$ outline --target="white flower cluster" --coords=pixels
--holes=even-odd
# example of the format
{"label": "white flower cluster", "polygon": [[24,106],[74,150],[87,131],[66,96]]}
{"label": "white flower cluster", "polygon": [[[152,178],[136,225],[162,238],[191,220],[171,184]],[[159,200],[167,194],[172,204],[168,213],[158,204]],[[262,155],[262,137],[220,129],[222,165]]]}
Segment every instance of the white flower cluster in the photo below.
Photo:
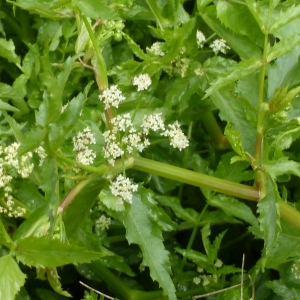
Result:
{"label": "white flower cluster", "polygon": [[300,279],[300,259],[298,259],[292,266],[291,270],[294,275],[296,279]]}
{"label": "white flower cluster", "polygon": [[166,136],[170,138],[170,143],[174,148],[178,148],[180,151],[185,148],[188,147],[189,143],[188,139],[187,138],[182,131],[178,122],[179,121],[175,121],[175,123],[173,124],[168,125],[169,129],[162,133],[163,136]]}
{"label": "white flower cluster", "polygon": [[80,132],[74,137],[73,138],[73,150],[77,152],[77,155],[75,159],[78,162],[84,165],[89,165],[93,164],[94,160],[96,157],[96,153],[92,150],[88,148],[88,145],[92,144],[96,144],[96,141],[89,127],[87,127],[82,131],[84,132]]}
{"label": "white flower cluster", "polygon": [[151,78],[148,74],[140,74],[139,76],[135,76],[132,81],[132,84],[135,86],[137,86],[137,89],[138,91],[147,90],[148,88],[151,84],[152,83]]}
{"label": "white flower cluster", "polygon": [[206,39],[204,34],[199,30],[197,30],[196,37],[198,48],[203,48],[203,45]]}
{"label": "white flower cluster", "polygon": [[138,133],[131,120],[130,114],[119,115],[111,120],[114,129],[103,132],[103,136],[105,141],[104,152],[104,158],[106,158],[109,164],[114,165],[116,159],[126,153],[130,154],[135,150],[141,152],[151,144],[147,138],[150,129],[155,132],[163,131],[159,134],[170,138],[171,144],[174,148],[178,148],[180,151],[188,146],[188,140],[180,128],[177,121],[173,124],[168,126],[169,130],[166,130],[162,119],[161,113],[155,113],[157,114],[145,115],[143,118],[140,131]]}
{"label": "white flower cluster", "polygon": [[14,177],[9,174],[12,168],[16,170],[19,175],[23,178],[27,178],[32,171],[34,166],[31,162],[32,155],[31,151],[22,156],[18,157],[18,150],[21,144],[17,143],[13,143],[5,148],[0,147],[0,188],[3,188],[4,192],[3,199],[6,207],[0,206],[0,213],[7,214],[8,217],[20,217],[26,213],[25,208],[16,206],[12,196],[12,189],[9,185],[13,178]]}
{"label": "white flower cluster", "polygon": [[45,151],[43,147],[42,146],[38,146],[40,147],[36,148],[34,152],[38,154],[37,155],[39,156],[40,159],[39,164],[40,167],[42,165],[46,157],[47,156]]}
{"label": "white flower cluster", "polygon": [[116,179],[116,180],[111,183],[110,186],[111,193],[115,196],[118,197],[118,201],[132,203],[132,198],[133,192],[137,191],[138,187],[138,185],[136,184],[132,184],[132,183],[129,178],[127,178],[120,174]]}
{"label": "white flower cluster", "polygon": [[226,54],[226,50],[230,49],[230,47],[226,45],[226,41],[223,39],[218,39],[214,41],[209,47],[213,50],[215,54],[218,54],[218,52],[222,52],[222,53]]}
{"label": "white flower cluster", "polygon": [[147,51],[154,54],[154,55],[159,56],[164,56],[165,54],[162,50],[161,48],[162,44],[161,42],[156,42],[154,43],[153,43],[151,47],[146,47],[146,51]]}
{"label": "white flower cluster", "polygon": [[122,92],[118,89],[117,85],[113,85],[106,89],[105,89],[101,95],[99,95],[99,99],[103,102],[104,106],[104,109],[109,109],[111,105],[112,106],[118,108],[119,104],[123,101],[125,100],[125,98],[122,94]]}
{"label": "white flower cluster", "polygon": [[[111,122],[113,125],[113,129],[107,131],[102,134],[105,140],[104,154],[104,158],[106,158],[109,164],[114,165],[115,159],[121,156],[126,152],[130,154],[135,149],[141,153],[146,147],[150,145],[149,140],[145,138],[142,138],[141,133],[137,133],[135,128],[131,120],[130,114],[127,113],[123,115],[119,115],[111,120]],[[122,137],[118,139],[117,137],[119,133],[123,133]]]}
{"label": "white flower cluster", "polygon": [[174,68],[174,72],[179,73],[182,78],[186,76],[190,61],[190,59],[188,58],[179,58],[171,62],[175,65]]}
{"label": "white flower cluster", "polygon": [[103,215],[98,219],[97,219],[95,223],[96,227],[103,231],[107,229],[109,229],[109,227],[111,224],[111,218],[107,217],[104,215]]}
{"label": "white flower cluster", "polygon": [[[194,284],[199,285],[202,281],[202,285],[205,286],[209,285],[212,282],[217,283],[220,275],[212,274],[214,275],[203,275],[205,274],[198,276],[193,278],[193,280]],[[223,263],[221,260],[217,259],[214,265],[217,269],[218,268],[222,267]],[[198,267],[197,270],[197,272],[201,274],[204,270],[203,269]]]}

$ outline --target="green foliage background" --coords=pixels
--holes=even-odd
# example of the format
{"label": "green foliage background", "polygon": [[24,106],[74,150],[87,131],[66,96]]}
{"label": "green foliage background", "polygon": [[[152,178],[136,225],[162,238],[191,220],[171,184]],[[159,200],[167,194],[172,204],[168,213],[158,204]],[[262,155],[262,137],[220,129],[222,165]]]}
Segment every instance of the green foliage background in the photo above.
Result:
{"label": "green foliage background", "polygon": [[[42,146],[46,157],[41,165],[35,152],[33,156],[34,168],[29,178],[15,178],[12,183],[14,203],[27,209],[22,218],[10,218],[1,213],[0,225],[0,299],[10,300],[17,299],[98,299],[94,292],[84,292],[81,281],[106,294],[119,299],[192,299],[196,296],[213,293],[205,299],[231,300],[236,299],[300,299],[300,262],[299,163],[300,109],[299,98],[300,64],[300,2],[295,0],[281,2],[276,0],[211,1],[95,0],[24,0],[8,1],[0,0],[0,130],[2,148],[16,141],[20,144],[19,157]],[[151,135],[151,146],[142,153],[118,159],[115,166],[108,165],[103,154],[104,140],[103,133],[110,125],[110,117],[129,112],[135,115],[134,124],[140,124],[145,114],[162,113],[167,125],[178,120],[189,139],[189,147],[181,152],[171,148],[166,139]],[[93,150],[98,154],[94,164],[89,166],[76,163],[71,139],[86,126],[90,127],[96,140]],[[109,191],[109,182],[124,170],[139,186],[130,204],[119,205]],[[111,84],[117,84],[127,99],[116,109],[105,111],[98,97]],[[148,90],[137,92],[132,83],[133,77],[143,73],[148,73],[153,82]],[[215,39],[224,39],[230,48],[226,53],[214,53],[210,45]],[[109,229],[100,231],[95,222],[102,214],[113,219]],[[145,49],[160,41],[164,56],[158,56]],[[202,47],[198,47],[196,35],[199,29],[207,38]],[[4,193],[1,189],[0,203],[5,207]]]}

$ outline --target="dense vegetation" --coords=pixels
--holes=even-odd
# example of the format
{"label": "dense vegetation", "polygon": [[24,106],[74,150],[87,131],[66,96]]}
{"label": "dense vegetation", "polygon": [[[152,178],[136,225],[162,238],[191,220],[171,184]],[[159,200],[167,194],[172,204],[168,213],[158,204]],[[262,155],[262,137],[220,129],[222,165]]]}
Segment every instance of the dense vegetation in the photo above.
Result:
{"label": "dense vegetation", "polygon": [[186,1],[120,0],[27,0],[5,1],[0,2],[0,196],[0,300],[26,299],[59,300],[68,297],[88,300],[105,299],[210,299],[227,300],[300,299],[300,166],[299,162],[300,106],[298,95],[300,91],[300,5],[297,1],[211,0]]}

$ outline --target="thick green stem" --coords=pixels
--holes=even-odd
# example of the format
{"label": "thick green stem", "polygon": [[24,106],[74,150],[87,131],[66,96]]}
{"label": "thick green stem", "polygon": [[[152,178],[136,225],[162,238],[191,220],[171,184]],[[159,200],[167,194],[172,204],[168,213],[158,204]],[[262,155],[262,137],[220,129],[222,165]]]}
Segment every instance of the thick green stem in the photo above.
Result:
{"label": "thick green stem", "polygon": [[232,182],[214,177],[188,170],[182,168],[159,162],[140,157],[134,157],[134,161],[133,168],[134,169],[153,174],[191,185],[212,190],[218,192],[228,195],[240,198],[254,201],[258,201],[260,198],[259,192],[256,188],[237,183]]}
{"label": "thick green stem", "polygon": [[280,202],[279,200],[280,210],[280,215],[282,219],[283,219],[294,226],[295,227],[300,230],[300,212],[285,202],[281,200]]}

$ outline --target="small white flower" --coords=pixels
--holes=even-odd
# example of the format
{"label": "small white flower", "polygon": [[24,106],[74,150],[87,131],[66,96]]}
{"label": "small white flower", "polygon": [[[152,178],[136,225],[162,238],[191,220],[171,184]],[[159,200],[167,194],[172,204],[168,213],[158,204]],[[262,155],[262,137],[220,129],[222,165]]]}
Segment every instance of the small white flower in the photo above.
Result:
{"label": "small white flower", "polygon": [[198,277],[194,277],[193,280],[193,282],[197,285],[199,285],[201,281],[202,280]]}
{"label": "small white flower", "polygon": [[156,42],[149,48],[150,47],[146,47],[146,51],[150,52],[157,56],[163,56],[166,54],[162,51],[161,47],[162,43],[160,42]]}
{"label": "small white flower", "polygon": [[119,104],[126,99],[122,94],[122,92],[118,89],[117,85],[113,85],[111,86],[105,90],[103,92],[99,97],[100,100],[103,101],[104,107],[104,109],[109,109],[111,105],[112,106],[118,108]]}
{"label": "small white flower", "polygon": [[223,39],[218,39],[216,40],[209,46],[214,52],[216,54],[219,52],[221,52],[225,54],[226,54],[226,50],[229,49],[230,49],[230,47],[226,45],[226,41]]}
{"label": "small white flower", "polygon": [[194,72],[197,76],[201,76],[200,77],[204,75],[204,70],[202,68],[198,68],[194,70]]}
{"label": "small white flower", "polygon": [[39,164],[40,167],[43,164],[44,160],[46,157],[47,156],[45,151],[43,147],[42,146],[38,146],[40,147],[36,148],[34,152],[38,154],[37,155],[39,156],[40,159]]}
{"label": "small white flower", "polygon": [[196,36],[198,48],[203,48],[203,45],[206,39],[205,36],[201,31],[197,30]]}
{"label": "small white flower", "polygon": [[131,203],[132,201],[132,193],[138,190],[138,185],[136,184],[132,184],[129,178],[127,178],[120,174],[116,179],[116,180],[111,183],[110,188],[111,192],[114,196],[118,197],[121,202],[126,202]]}
{"label": "small white flower", "polygon": [[178,148],[180,151],[185,148],[188,147],[189,143],[188,139],[187,138],[184,134],[180,128],[178,121],[177,121],[173,124],[168,125],[169,129],[162,133],[163,136],[166,136],[170,138],[170,143],[174,148]]}
{"label": "small white flower", "polygon": [[148,88],[151,84],[152,83],[151,78],[148,74],[140,74],[139,76],[135,76],[133,79],[132,83],[133,85],[138,87],[137,89],[138,91],[147,90]]}
{"label": "small white flower", "polygon": [[111,224],[111,218],[107,217],[104,216],[106,215],[102,215],[99,219],[97,219],[95,223],[98,228],[103,231],[107,229],[109,229],[109,227]]}
{"label": "small white flower", "polygon": [[165,130],[165,128],[163,120],[161,116],[163,114],[159,113],[155,113],[157,114],[145,115],[143,118],[142,124],[141,127],[143,128],[143,132],[146,134],[148,134],[150,129],[156,132],[160,130]]}
{"label": "small white flower", "polygon": [[204,269],[203,271],[203,268],[197,267],[197,272],[199,273],[203,273]]}
{"label": "small white flower", "polygon": [[218,268],[222,267],[223,263],[221,260],[217,259],[214,264],[215,267]]}
{"label": "small white flower", "polygon": [[203,281],[202,285],[205,286],[210,284],[210,281],[208,279],[206,275],[202,275],[201,277]]}

